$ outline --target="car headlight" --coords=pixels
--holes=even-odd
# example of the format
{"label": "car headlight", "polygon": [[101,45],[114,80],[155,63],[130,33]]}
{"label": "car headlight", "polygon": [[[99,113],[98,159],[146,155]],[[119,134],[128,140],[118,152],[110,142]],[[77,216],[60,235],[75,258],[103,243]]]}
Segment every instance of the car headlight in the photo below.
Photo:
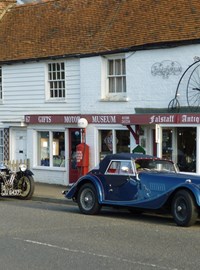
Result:
{"label": "car headlight", "polygon": [[27,167],[27,165],[25,164],[21,164],[20,163],[19,168],[22,172],[26,171]]}

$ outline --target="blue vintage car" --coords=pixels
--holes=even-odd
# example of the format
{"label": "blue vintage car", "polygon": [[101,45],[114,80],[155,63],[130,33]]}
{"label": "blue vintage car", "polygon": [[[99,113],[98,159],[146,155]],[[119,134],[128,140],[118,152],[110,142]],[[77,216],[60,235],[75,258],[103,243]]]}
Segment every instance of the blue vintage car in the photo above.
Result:
{"label": "blue vintage car", "polygon": [[123,153],[107,155],[100,163],[99,166],[93,169],[85,175],[80,178],[68,191],[64,192],[66,198],[71,199],[78,203],[79,208],[82,213],[91,215],[99,212],[102,206],[110,206],[125,207],[134,213],[140,213],[148,210],[155,211],[159,211],[163,210],[167,213],[171,213],[177,225],[182,226],[190,226],[194,224],[198,218],[200,206],[200,177],[193,175],[179,173],[178,169],[172,161],[166,160],[148,155],[136,154]]}

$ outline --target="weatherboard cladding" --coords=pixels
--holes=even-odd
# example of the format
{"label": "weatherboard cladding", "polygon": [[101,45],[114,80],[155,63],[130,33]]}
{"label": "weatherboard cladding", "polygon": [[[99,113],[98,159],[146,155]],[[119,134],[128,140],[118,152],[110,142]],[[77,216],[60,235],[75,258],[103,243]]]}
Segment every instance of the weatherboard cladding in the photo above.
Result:
{"label": "weatherboard cladding", "polygon": [[108,53],[145,48],[154,45],[158,46],[180,42],[198,42],[200,37],[200,0],[181,0],[177,1],[165,0],[82,0],[50,0],[37,3],[21,5],[15,5],[10,9],[6,13],[0,21],[0,61],[11,61],[46,58],[60,56],[84,56],[88,55]]}

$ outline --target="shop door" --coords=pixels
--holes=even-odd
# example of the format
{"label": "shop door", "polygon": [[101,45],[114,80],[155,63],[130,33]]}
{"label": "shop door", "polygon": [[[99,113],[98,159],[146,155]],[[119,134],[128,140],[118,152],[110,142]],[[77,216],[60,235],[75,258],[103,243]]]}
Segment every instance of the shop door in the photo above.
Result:
{"label": "shop door", "polygon": [[69,129],[69,183],[73,183],[77,181],[79,177],[79,172],[76,165],[76,146],[81,143],[81,136],[80,129]]}
{"label": "shop door", "polygon": [[153,146],[153,156],[157,156],[157,147],[156,140],[155,129],[152,130],[153,135],[152,139],[153,137],[153,141],[152,144]]}
{"label": "shop door", "polygon": [[26,130],[20,129],[13,129],[12,135],[13,133],[12,142],[12,147],[13,147],[12,151],[13,151],[11,155],[11,159],[16,160],[22,160],[22,161],[26,159],[27,157],[27,137]]}
{"label": "shop door", "polygon": [[172,160],[173,152],[173,146],[172,148],[173,142],[172,143],[173,137],[173,129],[171,128],[164,128],[162,131],[162,157],[166,159]]}

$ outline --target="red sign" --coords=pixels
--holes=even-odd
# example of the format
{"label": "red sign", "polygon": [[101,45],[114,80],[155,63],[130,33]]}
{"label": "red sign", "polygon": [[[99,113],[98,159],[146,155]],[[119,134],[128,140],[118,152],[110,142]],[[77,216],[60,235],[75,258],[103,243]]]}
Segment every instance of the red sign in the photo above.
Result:
{"label": "red sign", "polygon": [[89,124],[115,124],[130,125],[165,124],[200,124],[200,114],[171,114],[165,113],[167,114],[129,114],[125,115],[115,114],[117,115],[110,114],[104,115],[106,114],[82,115],[25,115],[25,123],[30,124],[76,124],[80,118],[86,118]]}

